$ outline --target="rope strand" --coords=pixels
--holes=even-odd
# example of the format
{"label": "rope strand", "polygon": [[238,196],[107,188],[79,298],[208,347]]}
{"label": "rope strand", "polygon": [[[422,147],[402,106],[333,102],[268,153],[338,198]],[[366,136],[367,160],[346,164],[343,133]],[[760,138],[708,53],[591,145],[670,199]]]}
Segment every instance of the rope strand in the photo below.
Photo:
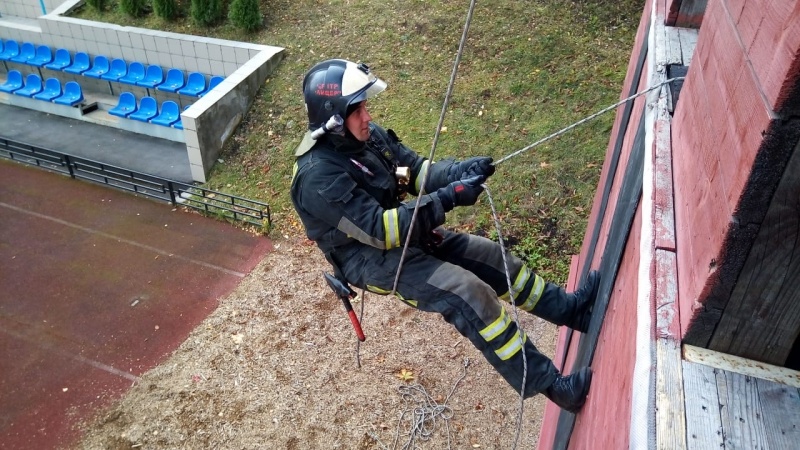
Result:
{"label": "rope strand", "polygon": [[[435,133],[428,161],[434,161],[435,151],[438,141],[446,112],[448,106],[455,82],[456,76],[467,38],[468,32],[472,18],[476,0],[471,1],[461,39],[454,63],[450,79]],[[414,208],[409,228],[399,263],[392,290],[390,295],[395,295],[397,287],[410,240],[408,237],[412,236],[420,204],[418,201]],[[419,196],[424,195],[426,183],[431,171],[427,171],[420,185]]]}
{"label": "rope strand", "polygon": [[639,97],[664,85],[674,81],[684,80],[686,77],[674,77],[650,87],[643,91],[637,93],[599,111],[539,140],[498,160],[493,164],[497,165],[509,159],[533,148],[543,143],[561,135],[572,129],[589,121],[629,101]]}

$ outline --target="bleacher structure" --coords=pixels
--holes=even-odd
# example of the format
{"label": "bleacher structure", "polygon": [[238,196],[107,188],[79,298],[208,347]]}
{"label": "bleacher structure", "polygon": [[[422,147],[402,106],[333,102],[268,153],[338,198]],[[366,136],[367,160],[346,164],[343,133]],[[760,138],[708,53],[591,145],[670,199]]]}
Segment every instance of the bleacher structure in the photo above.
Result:
{"label": "bleacher structure", "polygon": [[283,48],[107,24],[69,17],[69,11],[81,4],[82,0],[4,0],[0,6],[0,103],[31,109],[186,144],[192,179],[198,182],[204,182],[224,143],[247,111],[261,85],[283,57]]}

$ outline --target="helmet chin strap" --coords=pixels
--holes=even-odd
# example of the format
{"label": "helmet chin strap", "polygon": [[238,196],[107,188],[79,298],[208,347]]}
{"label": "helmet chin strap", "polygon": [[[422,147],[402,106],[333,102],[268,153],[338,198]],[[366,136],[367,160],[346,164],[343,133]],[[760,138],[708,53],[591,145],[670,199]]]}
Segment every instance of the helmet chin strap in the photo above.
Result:
{"label": "helmet chin strap", "polygon": [[344,136],[344,121],[340,115],[337,114],[330,117],[326,123],[321,127],[311,133],[311,138],[315,140],[319,139],[320,137],[327,133],[331,133],[338,134]]}

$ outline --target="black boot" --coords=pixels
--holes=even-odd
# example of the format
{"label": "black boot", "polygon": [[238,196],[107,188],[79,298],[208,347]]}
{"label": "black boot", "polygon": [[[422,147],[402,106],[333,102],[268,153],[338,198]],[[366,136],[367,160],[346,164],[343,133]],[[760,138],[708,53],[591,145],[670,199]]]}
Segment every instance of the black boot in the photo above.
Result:
{"label": "black boot", "polygon": [[585,403],[590,387],[592,376],[591,368],[586,367],[577,372],[567,376],[558,375],[556,380],[542,393],[549,399],[558,406],[563,409],[573,413],[577,413]]}
{"label": "black boot", "polygon": [[589,327],[592,315],[592,309],[597,297],[600,281],[600,271],[594,270],[589,272],[587,279],[583,286],[571,294],[575,302],[575,315],[572,321],[567,325],[572,329],[583,333],[587,332]]}

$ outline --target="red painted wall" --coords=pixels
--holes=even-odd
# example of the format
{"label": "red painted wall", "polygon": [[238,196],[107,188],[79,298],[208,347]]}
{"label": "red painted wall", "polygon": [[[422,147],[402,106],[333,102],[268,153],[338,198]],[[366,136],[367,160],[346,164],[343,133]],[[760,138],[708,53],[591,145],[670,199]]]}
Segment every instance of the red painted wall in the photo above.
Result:
{"label": "red painted wall", "polygon": [[681,326],[684,335],[716,280],[716,267],[722,255],[723,241],[729,230],[708,218],[732,218],[751,172],[752,165],[762,143],[762,133],[767,130],[775,116],[774,112],[788,96],[796,76],[800,52],[800,2],[786,2],[767,0],[710,0],[691,65],[673,121],[673,166],[675,181],[675,202]]}
{"label": "red painted wall", "polygon": [[[631,401],[632,379],[635,351],[636,305],[641,211],[637,211],[615,285],[611,297],[592,366],[594,371],[593,386],[586,404],[577,418],[570,444],[572,449],[599,448],[627,448]],[[576,264],[571,265],[571,284],[586,265],[598,269],[607,242],[617,198],[622,184],[639,121],[643,117],[645,98],[641,97],[634,103],[615,175],[610,167],[611,157],[619,130],[625,125],[622,121],[624,106],[618,108],[597,190],[584,239],[584,244]],[[647,31],[650,16],[648,12],[642,16],[622,89],[620,99],[627,97],[633,83],[640,50],[648,38]],[[538,449],[552,449],[560,409],[547,402]],[[570,374],[582,335],[574,332],[568,349],[564,341],[566,330],[561,328],[555,361],[559,362],[566,351],[566,365],[560,369]],[[593,260],[587,261],[589,245],[600,210],[603,187],[612,175],[614,178]],[[639,78],[639,91],[647,86],[647,65]],[[652,0],[648,0],[644,10],[649,11]]]}

